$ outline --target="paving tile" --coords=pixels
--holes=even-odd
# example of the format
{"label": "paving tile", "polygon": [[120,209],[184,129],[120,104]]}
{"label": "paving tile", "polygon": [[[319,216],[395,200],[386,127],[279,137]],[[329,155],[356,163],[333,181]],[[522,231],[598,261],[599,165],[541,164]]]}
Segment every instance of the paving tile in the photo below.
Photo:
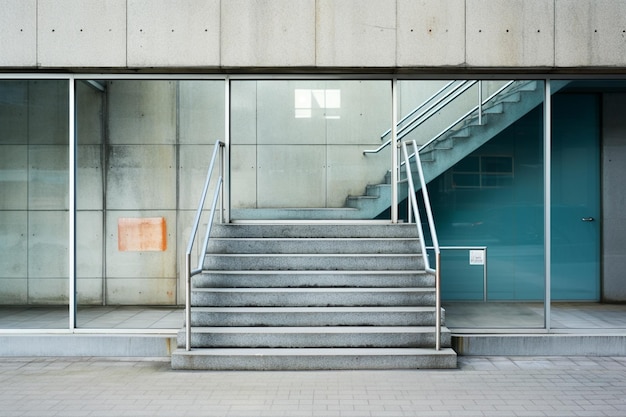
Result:
{"label": "paving tile", "polygon": [[380,416],[501,416],[626,416],[626,358],[482,358],[462,357],[460,369],[441,371],[326,371],[304,372],[192,372],[172,371],[167,361],[151,359],[63,358],[0,358],[0,408],[2,416],[111,416],[185,416],[208,415],[219,417],[248,416]]}

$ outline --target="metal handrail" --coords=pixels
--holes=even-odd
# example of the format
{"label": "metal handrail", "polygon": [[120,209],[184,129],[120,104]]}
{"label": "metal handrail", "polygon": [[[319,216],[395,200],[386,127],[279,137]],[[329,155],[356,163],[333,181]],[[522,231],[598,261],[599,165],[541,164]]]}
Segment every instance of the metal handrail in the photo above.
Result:
{"label": "metal handrail", "polygon": [[224,222],[223,182],[224,172],[224,142],[218,140],[215,144],[199,204],[185,254],[186,293],[185,308],[185,323],[186,345],[186,351],[191,351],[191,277],[201,272],[204,259],[204,256],[199,256],[198,264],[196,269],[191,270],[191,255],[198,230],[208,190],[216,159],[219,153],[219,174],[213,198],[205,236],[202,249],[202,253],[206,253],[209,241],[217,204],[218,200],[221,200],[220,217],[220,222]]}
{"label": "metal handrail", "polygon": [[[449,82],[435,93],[432,95],[421,104],[410,112],[400,120],[398,121],[396,125],[399,126],[425,106],[429,102],[451,86],[458,81],[454,80]],[[380,137],[381,141],[385,137],[391,133],[392,129],[390,128],[384,132]]]}
{"label": "metal handrail", "polygon": [[[397,133],[397,138],[401,139],[425,122],[432,116],[449,104],[479,81],[470,81],[462,82],[446,93],[407,124],[399,129]],[[447,84],[426,100],[396,124],[396,126],[400,126],[404,122],[410,117],[424,107],[436,97],[442,94],[450,86],[457,81],[454,81]],[[391,138],[376,149],[363,151],[364,154],[373,153],[377,153],[391,144]],[[381,139],[391,131],[390,129],[382,135]]]}
{"label": "metal handrail", "polygon": [[[479,117],[482,113],[482,107],[510,86],[516,81],[513,80],[508,82],[497,90],[484,100],[482,100],[474,107],[460,117],[444,129],[441,132],[419,147],[419,151],[422,151],[435,142],[452,129],[456,125],[468,117],[474,112],[478,110],[479,112]],[[412,158],[417,154],[412,154],[408,158]],[[404,162],[399,165],[403,167]],[[479,123],[482,124],[482,119]]]}
{"label": "metal handrail", "polygon": [[420,151],[424,149],[431,144],[436,141],[447,132],[460,122],[468,117],[474,112],[481,109],[484,105],[490,101],[514,83],[516,81],[510,81],[490,95],[488,98],[480,102],[474,107],[467,112],[443,130],[437,135],[432,138],[424,144],[419,147]]}
{"label": "metal handrail", "polygon": [[[483,302],[488,302],[488,278],[487,274],[488,270],[488,265],[487,246],[440,246],[440,251],[451,250],[469,250],[467,251],[478,250],[483,251],[484,255],[483,272]],[[425,248],[428,250],[432,250],[433,246]]]}
{"label": "metal handrail", "polygon": [[[496,91],[483,100],[482,97],[482,87],[479,88],[479,99],[477,105],[472,108],[449,125],[439,133],[422,145],[419,146],[421,151],[439,139],[448,132],[455,126],[478,110],[479,124],[482,124],[482,107],[513,84],[516,80],[510,80]],[[430,111],[431,107],[428,111],[423,112],[421,116],[428,112],[431,112],[425,119],[421,120],[415,119],[398,131],[398,139],[400,140],[426,121],[430,117],[436,113],[469,88],[474,85],[477,81],[466,81],[462,86],[466,87],[443,105],[435,110]],[[362,154],[378,153],[391,144],[391,138],[377,148],[372,150],[365,150]],[[409,114],[413,114],[418,109],[422,107],[433,98],[432,96]],[[409,118],[405,116],[398,125]],[[451,83],[441,88],[447,88]],[[441,94],[441,89],[435,95]],[[442,103],[436,102],[433,106]],[[454,91],[459,91],[457,87]],[[410,130],[405,132],[406,128]]]}
{"label": "metal handrail", "polygon": [[[414,216],[417,228],[426,271],[430,272],[435,274],[435,310],[436,321],[435,328],[436,350],[440,350],[441,334],[441,308],[440,285],[440,262],[441,254],[429,197],[417,146],[415,140],[401,142],[406,171],[409,190],[408,194],[410,199],[412,211]],[[415,159],[425,207],[429,229],[431,236],[436,261],[435,270],[431,268],[427,253],[424,235],[421,225],[421,218],[419,212],[411,167],[409,154],[407,148],[407,142],[411,143],[416,157]]]}
{"label": "metal handrail", "polygon": [[436,103],[428,110],[421,115],[425,117],[421,120],[416,118],[409,124],[405,126],[399,131],[398,138],[401,139],[406,136],[438,112],[464,93],[471,87],[480,82],[475,80],[465,81],[454,89],[448,94],[443,97],[443,99]]}

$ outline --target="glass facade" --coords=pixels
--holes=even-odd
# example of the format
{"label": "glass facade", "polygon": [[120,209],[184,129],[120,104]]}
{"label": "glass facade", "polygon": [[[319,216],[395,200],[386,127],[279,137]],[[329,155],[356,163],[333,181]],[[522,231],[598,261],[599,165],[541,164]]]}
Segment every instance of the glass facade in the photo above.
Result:
{"label": "glass facade", "polygon": [[[69,131],[68,80],[6,80],[0,83],[0,236],[0,328],[51,328],[68,326],[69,280],[69,199]],[[39,318],[36,322],[29,320],[35,317]]]}
{"label": "glass facade", "polygon": [[76,83],[76,116],[78,152],[77,185],[77,327],[152,328],[175,328],[181,325],[182,316],[176,307],[184,303],[184,292],[178,278],[183,246],[195,212],[197,201],[215,140],[224,138],[224,81],[134,80],[83,80]]}
{"label": "glass facade", "polygon": [[[231,84],[231,131],[232,219],[238,219],[283,216],[287,215],[285,209],[340,209],[345,207],[347,197],[364,194],[367,184],[382,183],[390,164],[389,148],[374,155],[363,155],[364,150],[380,146],[382,133],[391,125],[391,81],[325,80],[275,80],[241,81],[233,80]],[[330,218],[342,219],[344,215],[340,210],[328,211]],[[301,212],[293,216],[306,216],[310,214]],[[369,218],[373,217],[371,213],[365,213]]]}
{"label": "glass facade", "polygon": [[[175,329],[182,324],[184,251],[215,140],[224,140],[228,145],[230,216],[233,220],[284,219],[289,210],[298,212],[296,219],[308,220],[305,209],[328,211],[324,220],[344,220],[348,197],[366,194],[368,185],[386,183],[392,160],[390,145],[373,155],[362,152],[382,145],[389,139],[393,108],[392,80],[241,78],[224,79],[142,78],[94,78],[83,76],[64,79],[0,79],[0,329],[66,329],[73,327],[84,329]],[[398,80],[397,89],[398,136],[433,148],[427,169],[434,173],[428,186],[443,255],[442,294],[449,328],[498,328],[544,329],[547,299],[552,307],[568,302],[598,302],[601,298],[602,153],[604,136],[616,119],[602,106],[608,93],[616,103],[626,89],[620,84],[573,81],[555,82],[551,103],[550,155],[546,163],[544,81],[518,81],[514,92],[490,101],[506,81],[464,82],[448,103],[417,121],[420,106],[446,89],[457,89],[449,81]],[[385,208],[361,215],[360,219],[390,220],[391,196],[384,196]],[[480,119],[466,126],[463,117],[481,100],[487,100]],[[551,228],[545,234],[546,167],[549,171]],[[428,143],[450,127],[459,134]],[[550,253],[550,275],[546,276],[546,253]],[[73,188],[75,179],[75,207],[71,206]],[[75,250],[75,265],[71,265],[71,250]],[[403,218],[406,204],[398,204]],[[75,93],[72,107],[70,82]]]}

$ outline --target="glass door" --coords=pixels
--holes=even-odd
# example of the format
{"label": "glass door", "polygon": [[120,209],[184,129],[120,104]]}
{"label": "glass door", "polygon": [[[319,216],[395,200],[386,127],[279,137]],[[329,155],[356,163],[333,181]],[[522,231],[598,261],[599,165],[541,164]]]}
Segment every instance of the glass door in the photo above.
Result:
{"label": "glass door", "polygon": [[554,302],[573,301],[598,301],[600,296],[600,192],[599,95],[591,94],[565,93],[554,95],[553,106],[552,210],[552,274],[551,297]]}

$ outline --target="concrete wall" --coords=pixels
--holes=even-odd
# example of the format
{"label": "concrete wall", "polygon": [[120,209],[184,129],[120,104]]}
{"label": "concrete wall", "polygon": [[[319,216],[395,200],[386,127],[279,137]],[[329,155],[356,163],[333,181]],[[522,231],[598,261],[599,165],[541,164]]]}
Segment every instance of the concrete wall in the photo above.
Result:
{"label": "concrete wall", "polygon": [[626,246],[626,213],[624,209],[624,202],[626,198],[626,191],[624,185],[624,177],[626,177],[626,121],[623,116],[626,109],[626,94],[617,93],[603,95],[603,135],[602,180],[603,187],[602,212],[603,219],[602,228],[602,243],[603,251],[602,256],[603,274],[602,297],[605,301],[617,301],[624,302],[626,298],[626,277],[623,273],[626,269],[626,255],[623,250]]}
{"label": "concrete wall", "polygon": [[618,0],[233,0],[48,0],[2,0],[0,15],[0,68],[72,68],[99,67],[119,69],[140,67],[214,69],[267,67],[292,69],[339,68],[436,68],[440,69],[505,68],[591,68],[618,69],[626,64],[626,45],[623,40],[626,23],[626,2]]}

